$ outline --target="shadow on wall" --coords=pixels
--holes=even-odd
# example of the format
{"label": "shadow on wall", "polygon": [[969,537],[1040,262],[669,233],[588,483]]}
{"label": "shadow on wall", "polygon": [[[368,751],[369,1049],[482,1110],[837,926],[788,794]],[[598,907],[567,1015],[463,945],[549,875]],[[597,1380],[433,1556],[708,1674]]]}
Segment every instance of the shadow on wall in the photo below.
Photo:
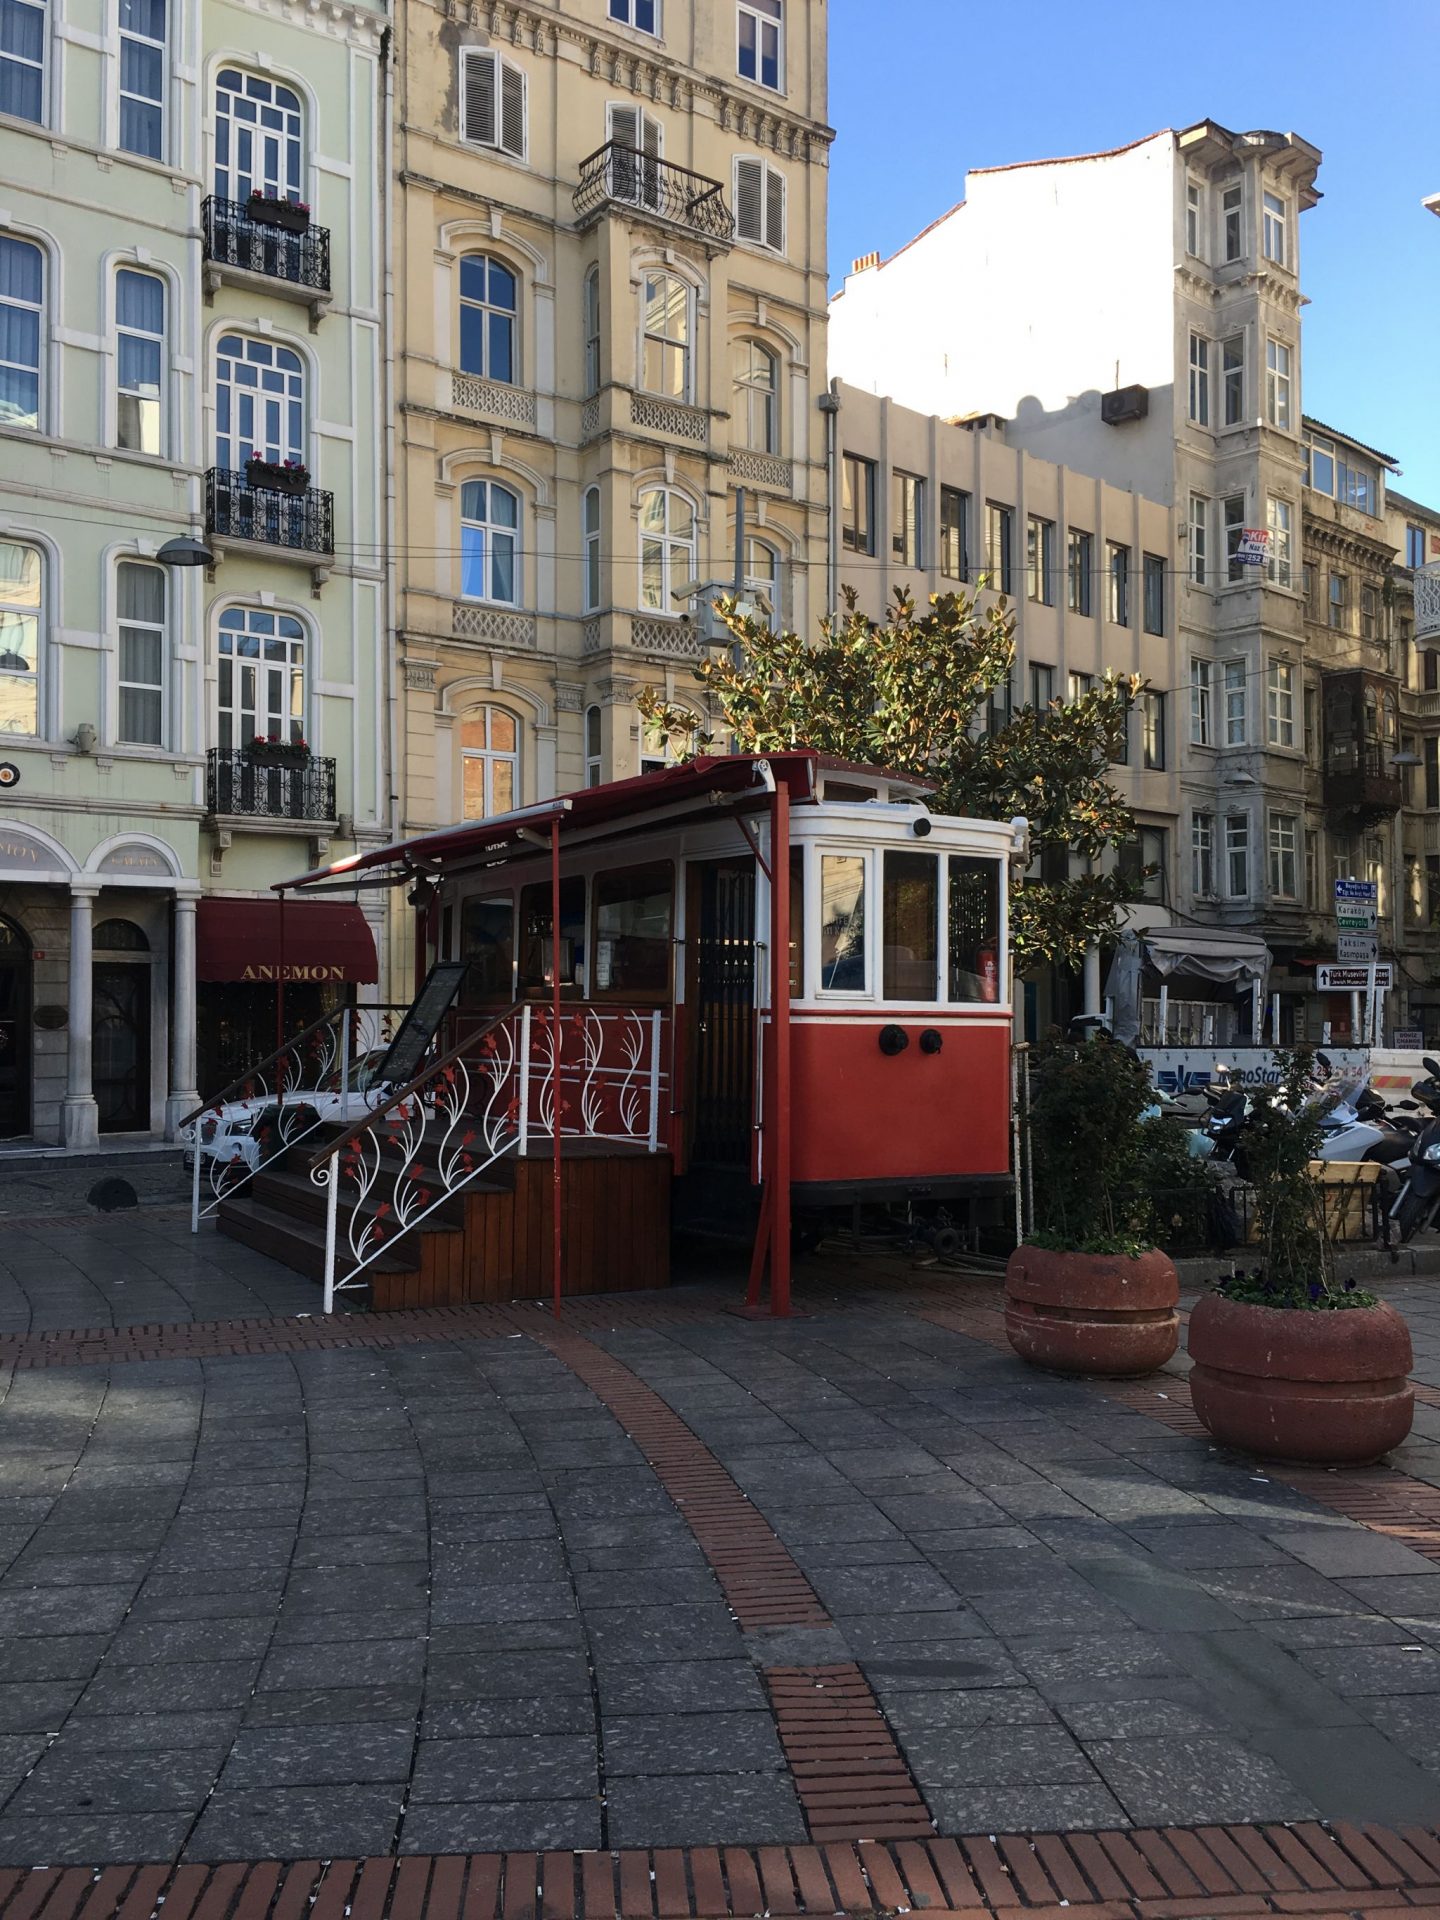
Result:
{"label": "shadow on wall", "polygon": [[1123,376],[1113,389],[1090,388],[1058,406],[1048,406],[1034,394],[1022,396],[1006,424],[1006,442],[1045,459],[1170,506],[1174,497],[1173,384],[1146,387],[1125,381]]}

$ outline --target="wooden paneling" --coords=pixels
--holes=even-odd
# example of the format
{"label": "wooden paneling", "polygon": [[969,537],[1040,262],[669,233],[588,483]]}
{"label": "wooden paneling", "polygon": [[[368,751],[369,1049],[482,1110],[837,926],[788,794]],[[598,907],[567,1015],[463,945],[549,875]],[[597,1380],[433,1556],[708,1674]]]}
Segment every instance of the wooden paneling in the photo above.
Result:
{"label": "wooden paneling", "polygon": [[[668,1155],[586,1153],[562,1159],[562,1293],[569,1295],[660,1287],[668,1284],[671,1163]],[[467,1203],[462,1300],[485,1301],[538,1298],[551,1293],[553,1266],[553,1166],[548,1159],[517,1160],[514,1192],[472,1194]]]}

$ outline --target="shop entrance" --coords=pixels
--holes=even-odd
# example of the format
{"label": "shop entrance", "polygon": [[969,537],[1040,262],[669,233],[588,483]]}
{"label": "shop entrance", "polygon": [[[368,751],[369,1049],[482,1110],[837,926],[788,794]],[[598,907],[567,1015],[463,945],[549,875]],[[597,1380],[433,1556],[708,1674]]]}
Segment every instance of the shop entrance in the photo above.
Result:
{"label": "shop entrance", "polygon": [[124,919],[109,919],[98,922],[94,930],[92,1082],[100,1132],[144,1132],[150,1129],[151,1067],[151,956],[148,939],[140,927]]}
{"label": "shop entrance", "polygon": [[28,938],[16,924],[0,916],[0,1138],[23,1136],[30,1132],[32,952]]}

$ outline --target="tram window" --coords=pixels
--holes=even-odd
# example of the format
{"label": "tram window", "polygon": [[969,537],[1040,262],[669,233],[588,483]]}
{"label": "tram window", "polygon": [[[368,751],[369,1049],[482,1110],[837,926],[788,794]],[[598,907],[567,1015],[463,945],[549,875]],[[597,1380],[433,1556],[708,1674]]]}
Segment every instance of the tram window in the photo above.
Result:
{"label": "tram window", "polygon": [[804,851],[802,847],[792,845],[790,852],[789,941],[789,990],[791,998],[803,997],[805,990],[804,963]]}
{"label": "tram window", "polygon": [[470,963],[463,990],[463,1000],[469,1004],[498,1000],[510,1002],[513,992],[513,900],[509,893],[468,897],[461,903],[461,947],[459,957]]}
{"label": "tram window", "polygon": [[668,862],[651,864],[599,873],[594,879],[594,992],[665,994],[670,986],[671,938],[673,904],[673,868]]}
{"label": "tram window", "polygon": [[882,914],[883,934],[883,997],[889,1000],[932,1001],[938,999],[939,864],[937,855],[891,849],[884,853]]}
{"label": "tram window", "polygon": [[[549,879],[523,888],[520,897],[520,951],[519,992],[525,996],[541,996],[553,989],[552,960],[552,888]],[[559,974],[563,994],[570,999],[578,997],[584,986],[585,880],[581,877],[571,877],[561,881]]]}
{"label": "tram window", "polygon": [[949,862],[949,1000],[996,1002],[999,998],[1000,865],[997,861],[951,856]]}
{"label": "tram window", "polygon": [[866,992],[868,985],[865,918],[866,858],[858,854],[824,854],[821,858],[821,987],[823,991]]}

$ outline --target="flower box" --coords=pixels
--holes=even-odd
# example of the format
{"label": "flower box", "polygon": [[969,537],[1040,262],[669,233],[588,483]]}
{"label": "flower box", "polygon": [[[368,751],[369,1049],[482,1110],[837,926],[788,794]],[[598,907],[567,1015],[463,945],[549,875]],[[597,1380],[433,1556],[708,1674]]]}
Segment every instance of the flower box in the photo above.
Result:
{"label": "flower box", "polygon": [[308,744],[301,742],[292,742],[255,738],[246,745],[244,751],[247,760],[257,766],[302,769],[309,765],[312,757]]}
{"label": "flower box", "polygon": [[262,490],[297,495],[305,493],[310,485],[309,471],[303,465],[287,464],[252,457],[246,464],[245,473],[246,485],[253,490]]}
{"label": "flower box", "polygon": [[310,210],[304,203],[253,192],[246,202],[246,215],[251,222],[276,228],[291,233],[304,233],[310,225]]}

